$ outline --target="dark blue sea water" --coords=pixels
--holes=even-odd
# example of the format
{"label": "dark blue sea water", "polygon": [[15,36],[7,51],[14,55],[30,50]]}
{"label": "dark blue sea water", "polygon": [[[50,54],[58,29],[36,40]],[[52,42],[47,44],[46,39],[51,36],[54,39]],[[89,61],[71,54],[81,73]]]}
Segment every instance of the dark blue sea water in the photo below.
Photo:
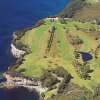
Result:
{"label": "dark blue sea water", "polygon": [[[10,46],[12,38],[12,34],[14,31],[22,29],[28,27],[33,26],[38,20],[48,16],[55,15],[59,13],[65,6],[70,0],[0,0],[0,72],[6,71],[8,67],[9,66],[15,63],[16,60],[13,57],[10,52]],[[4,93],[1,89],[0,91],[0,100],[7,100],[5,92]]]}

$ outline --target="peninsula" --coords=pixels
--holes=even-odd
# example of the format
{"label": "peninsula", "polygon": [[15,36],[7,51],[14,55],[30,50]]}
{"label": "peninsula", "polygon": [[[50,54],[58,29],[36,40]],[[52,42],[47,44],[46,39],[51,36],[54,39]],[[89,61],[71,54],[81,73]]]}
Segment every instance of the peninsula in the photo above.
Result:
{"label": "peninsula", "polygon": [[72,1],[58,16],[54,17],[49,17],[41,20],[33,27],[25,29],[20,31],[14,32],[13,36],[13,40],[11,46],[12,47],[11,51],[12,53],[17,59],[15,66],[11,67],[9,67],[8,71],[4,73],[4,75],[7,80],[6,82],[2,83],[4,86],[9,88],[12,87],[21,86],[25,87],[29,89],[35,89],[39,92],[41,96],[40,97],[41,100],[100,100],[100,1],[98,0],[72,0]]}

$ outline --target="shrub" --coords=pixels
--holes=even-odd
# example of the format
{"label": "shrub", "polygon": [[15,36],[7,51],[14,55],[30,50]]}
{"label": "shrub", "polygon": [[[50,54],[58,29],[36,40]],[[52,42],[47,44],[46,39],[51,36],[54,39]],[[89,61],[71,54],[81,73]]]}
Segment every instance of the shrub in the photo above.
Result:
{"label": "shrub", "polygon": [[42,83],[42,86],[45,87],[51,88],[52,86],[59,82],[60,81],[56,78],[58,77],[53,76],[50,72],[46,71],[45,71],[43,75],[42,75],[40,79]]}

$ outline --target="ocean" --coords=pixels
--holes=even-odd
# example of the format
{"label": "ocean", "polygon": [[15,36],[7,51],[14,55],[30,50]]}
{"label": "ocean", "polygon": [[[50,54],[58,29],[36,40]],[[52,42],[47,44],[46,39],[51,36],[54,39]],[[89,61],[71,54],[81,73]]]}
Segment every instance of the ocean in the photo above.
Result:
{"label": "ocean", "polygon": [[[71,1],[69,0],[0,0],[0,72],[5,72],[8,68],[9,66],[13,65],[16,61],[16,60],[12,55],[10,51],[11,47],[10,46],[12,40],[12,36],[13,32],[19,30],[29,27],[33,26],[39,20],[46,17],[56,15]],[[5,90],[1,89],[0,90],[0,100],[9,100],[7,96],[8,91],[7,93]],[[23,99],[26,100],[31,100],[29,99]],[[11,98],[9,99],[11,100]],[[19,100],[18,98],[17,100]],[[33,100],[35,100],[34,98]]]}

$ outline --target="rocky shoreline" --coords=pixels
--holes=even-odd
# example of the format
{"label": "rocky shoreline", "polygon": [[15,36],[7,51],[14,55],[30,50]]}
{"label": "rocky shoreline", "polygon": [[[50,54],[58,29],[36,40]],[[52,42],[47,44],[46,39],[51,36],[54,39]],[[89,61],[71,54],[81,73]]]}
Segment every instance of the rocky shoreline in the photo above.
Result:
{"label": "rocky shoreline", "polygon": [[49,89],[45,88],[43,88],[40,81],[36,80],[31,78],[19,77],[18,76],[14,77],[6,73],[5,75],[4,73],[4,75],[7,80],[4,82],[3,81],[3,86],[7,88],[21,87],[24,87],[30,90],[34,90],[35,89],[41,96],[41,93],[45,92]]}

